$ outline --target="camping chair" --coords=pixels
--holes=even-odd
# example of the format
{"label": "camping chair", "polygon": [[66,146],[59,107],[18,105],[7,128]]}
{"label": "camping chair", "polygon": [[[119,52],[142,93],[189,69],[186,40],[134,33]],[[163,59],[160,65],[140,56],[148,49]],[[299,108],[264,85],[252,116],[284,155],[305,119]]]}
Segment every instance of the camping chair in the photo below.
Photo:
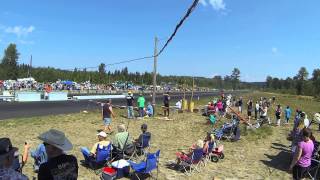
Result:
{"label": "camping chair", "polygon": [[[186,174],[187,175],[191,175],[194,171],[200,172],[200,167],[199,167],[202,162],[204,166],[206,165],[204,161],[205,156],[204,156],[203,152],[203,148],[199,148],[192,151],[191,159],[183,160],[182,160],[180,165],[181,165],[184,170]],[[188,167],[189,171],[187,169]]]}
{"label": "camping chair", "polygon": [[311,164],[311,165],[305,175],[308,176],[309,176],[309,178],[313,180],[317,180],[320,179],[320,174],[319,170],[320,166],[320,161],[315,159],[312,159]]}
{"label": "camping chair", "polygon": [[140,177],[137,175],[140,174],[147,174],[151,176],[152,176],[151,172],[156,169],[157,169],[157,175],[156,179],[157,179],[159,170],[158,167],[159,162],[160,150],[159,150],[155,152],[157,153],[148,153],[145,161],[141,161],[140,163],[136,163],[129,160],[130,161],[128,161],[130,165],[134,172],[133,172],[138,179],[140,180]]}
{"label": "camping chair", "polygon": [[[95,170],[100,168],[104,166],[111,158],[111,144],[110,144],[107,146],[102,146],[99,144],[98,144],[96,152],[96,158],[92,158],[90,157],[85,159],[86,162],[90,168]],[[85,154],[84,157],[86,157]]]}

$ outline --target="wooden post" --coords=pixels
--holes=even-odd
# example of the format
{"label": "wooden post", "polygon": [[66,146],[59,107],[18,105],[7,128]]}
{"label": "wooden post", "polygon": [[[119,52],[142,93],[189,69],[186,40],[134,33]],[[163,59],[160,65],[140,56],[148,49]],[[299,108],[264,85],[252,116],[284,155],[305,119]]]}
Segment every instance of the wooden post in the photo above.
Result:
{"label": "wooden post", "polygon": [[155,115],[156,109],[156,90],[157,82],[156,84],[157,68],[157,47],[158,39],[159,38],[155,37],[154,52],[154,63],[153,78],[153,91],[152,100],[153,112],[153,116]]}

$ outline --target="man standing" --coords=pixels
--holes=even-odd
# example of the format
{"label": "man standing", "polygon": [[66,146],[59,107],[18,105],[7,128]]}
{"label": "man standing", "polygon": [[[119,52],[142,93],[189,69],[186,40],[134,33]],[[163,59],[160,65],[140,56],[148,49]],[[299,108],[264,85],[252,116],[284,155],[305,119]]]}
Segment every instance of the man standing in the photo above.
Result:
{"label": "man standing", "polygon": [[[104,124],[104,132],[106,132],[108,128],[110,134],[111,132],[112,134],[111,122],[112,122],[112,118],[113,118],[115,118],[115,116],[113,112],[111,103],[111,99],[109,99],[105,102],[107,103],[101,103],[102,107],[102,116]],[[112,117],[111,119],[111,115]]]}
{"label": "man standing", "polygon": [[144,117],[144,111],[145,103],[145,99],[143,95],[142,94],[141,92],[139,95],[139,97],[137,101],[139,110],[139,117],[142,118]]}
{"label": "man standing", "polygon": [[238,109],[240,113],[242,113],[242,109],[243,101],[241,96],[238,102]]}
{"label": "man standing", "polygon": [[48,180],[61,179],[76,180],[78,176],[78,165],[76,157],[72,155],[66,155],[64,152],[72,150],[73,146],[70,141],[66,138],[64,133],[54,129],[52,129],[40,135],[38,138],[43,141],[48,157],[48,162],[41,164],[38,175],[38,180]]}
{"label": "man standing", "polygon": [[127,116],[128,119],[133,119],[134,117],[133,105],[134,99],[133,95],[131,91],[129,91],[127,97],[126,96],[127,103],[127,107],[128,111]]}
{"label": "man standing", "polygon": [[163,95],[164,100],[163,98],[164,108],[164,115],[165,117],[169,117],[169,112],[170,106],[169,108],[170,104],[170,99],[169,92],[168,92]]}

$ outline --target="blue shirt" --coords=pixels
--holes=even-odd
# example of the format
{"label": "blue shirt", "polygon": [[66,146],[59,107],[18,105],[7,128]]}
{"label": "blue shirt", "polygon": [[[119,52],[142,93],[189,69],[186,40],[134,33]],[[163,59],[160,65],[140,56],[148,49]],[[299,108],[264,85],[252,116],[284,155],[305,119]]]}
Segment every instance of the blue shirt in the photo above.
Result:
{"label": "blue shirt", "polygon": [[152,105],[149,104],[147,107],[148,114],[153,115],[153,109]]}
{"label": "blue shirt", "polygon": [[285,110],[285,114],[288,119],[291,115],[291,109],[290,108],[286,108]]}

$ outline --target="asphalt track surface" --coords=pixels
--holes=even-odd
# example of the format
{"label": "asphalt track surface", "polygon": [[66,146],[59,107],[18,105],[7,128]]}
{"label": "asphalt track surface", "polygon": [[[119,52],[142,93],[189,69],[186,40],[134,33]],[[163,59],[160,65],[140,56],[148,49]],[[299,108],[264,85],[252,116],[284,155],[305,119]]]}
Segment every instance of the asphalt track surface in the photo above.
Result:
{"label": "asphalt track surface", "polygon": [[[92,100],[82,100],[80,101],[71,100],[67,101],[56,101],[52,102],[48,101],[34,102],[0,102],[0,120],[15,118],[32,117],[38,116],[53,115],[62,114],[75,113],[86,110],[92,110],[100,108],[96,103],[96,100],[90,101]],[[200,98],[216,96],[219,95],[219,92],[204,92],[200,93],[194,93],[194,99]],[[178,99],[182,99],[183,95],[182,93],[170,94],[171,100],[172,106]],[[126,105],[126,99],[113,99],[112,102],[113,105],[124,106]],[[162,103],[163,97],[162,95],[157,95],[156,98],[157,103]],[[146,102],[151,101],[151,96],[146,97]],[[187,94],[185,98],[190,98],[191,94]],[[137,97],[134,98],[137,99]]]}

